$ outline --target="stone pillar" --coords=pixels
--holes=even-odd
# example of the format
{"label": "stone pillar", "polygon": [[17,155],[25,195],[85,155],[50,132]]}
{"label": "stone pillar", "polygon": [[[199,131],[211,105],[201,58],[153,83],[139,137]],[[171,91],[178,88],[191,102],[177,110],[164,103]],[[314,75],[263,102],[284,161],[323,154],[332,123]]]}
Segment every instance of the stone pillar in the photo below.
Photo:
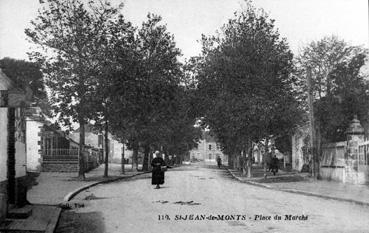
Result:
{"label": "stone pillar", "polygon": [[347,130],[346,131],[347,145],[345,157],[345,165],[346,163],[344,178],[344,182],[351,183],[358,183],[358,165],[359,157],[358,159],[359,153],[359,143],[363,142],[364,140],[364,129],[361,125],[359,120],[358,120],[356,115],[355,115],[353,120],[351,121]]}

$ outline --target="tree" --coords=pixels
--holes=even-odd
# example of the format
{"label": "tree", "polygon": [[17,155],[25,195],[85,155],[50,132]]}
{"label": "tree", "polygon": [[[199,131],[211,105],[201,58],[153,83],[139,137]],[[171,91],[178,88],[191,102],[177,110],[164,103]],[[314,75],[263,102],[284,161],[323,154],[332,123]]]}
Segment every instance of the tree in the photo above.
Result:
{"label": "tree", "polygon": [[[360,69],[364,65],[367,51],[363,48],[359,46],[353,46],[335,36],[326,36],[320,40],[312,42],[305,47],[296,59],[296,75],[298,79],[298,87],[300,91],[301,100],[306,100],[307,86],[307,70],[310,69],[312,74],[312,87],[313,91],[314,105],[317,109],[315,116],[320,126],[318,129],[322,135],[321,142],[339,140],[343,139],[343,135],[345,130],[341,124],[346,123],[348,118],[352,118],[353,111],[343,113],[341,108],[349,97],[348,94],[355,99],[359,98],[366,101],[363,94],[366,85],[360,73]],[[356,113],[365,118],[357,106],[363,106],[363,101],[356,101],[356,103],[351,103],[351,107],[355,108]],[[341,125],[339,130],[337,125]]]}
{"label": "tree", "polygon": [[334,142],[346,140],[345,132],[354,115],[358,115],[358,118],[362,120],[363,123],[367,123],[368,116],[369,98],[367,91],[369,87],[360,71],[365,62],[366,56],[365,54],[358,54],[348,61],[337,64],[335,68],[331,72],[328,77],[334,86],[330,94],[315,101],[316,111],[315,117],[320,123],[320,131],[323,142]]}
{"label": "tree", "polygon": [[261,9],[256,9],[247,1],[245,11],[235,13],[235,17],[224,26],[219,36],[203,37],[203,49],[202,56],[197,60],[202,63],[198,66],[199,92],[202,97],[204,109],[204,123],[209,126],[219,140],[226,152],[231,153],[230,157],[243,151],[243,160],[247,161],[248,171],[251,167],[251,156],[249,152],[252,145],[251,141],[259,141],[272,136],[278,136],[293,129],[299,120],[299,112],[298,103],[294,96],[293,86],[296,81],[291,74],[293,70],[292,54],[285,39],[281,39],[279,34],[274,25],[274,21]]}
{"label": "tree", "polygon": [[317,41],[313,41],[301,50],[303,51],[296,57],[295,63],[297,68],[297,78],[299,78],[299,85],[302,89],[302,93],[306,93],[307,88],[306,77],[308,68],[310,68],[312,73],[314,98],[319,99],[327,95],[330,95],[336,86],[330,74],[336,67],[340,63],[349,61],[354,57],[365,52],[365,50],[358,46],[352,46],[336,36],[326,36]]}
{"label": "tree", "polygon": [[[127,77],[125,78],[118,78],[112,83],[116,90],[115,94],[119,96],[119,100],[113,102],[112,108],[115,112],[115,115],[120,117],[111,121],[112,128],[120,131],[115,133],[128,140],[128,147],[133,150],[133,159],[137,165],[137,156],[139,147],[142,147],[144,151],[144,169],[147,169],[148,160],[150,151],[155,148],[160,150],[163,144],[163,139],[168,132],[167,123],[172,117],[176,110],[178,103],[175,101],[181,74],[181,65],[176,58],[180,55],[180,50],[176,47],[173,36],[167,31],[166,26],[161,23],[161,17],[156,15],[148,14],[147,19],[138,30],[135,37],[135,51],[132,55],[134,58],[129,70],[122,69],[122,72],[117,72],[117,77]],[[122,58],[121,67],[127,59]]]}
{"label": "tree", "polygon": [[[94,58],[97,65],[96,70],[97,83],[95,92],[91,94],[90,98],[94,104],[92,107],[96,113],[93,118],[95,125],[99,130],[100,132],[104,132],[105,144],[105,161],[104,177],[108,177],[108,158],[109,154],[108,143],[109,132],[113,130],[109,130],[109,123],[112,119],[119,118],[115,113],[117,107],[122,109],[122,105],[113,104],[114,101],[118,101],[120,96],[115,94],[117,90],[115,85],[117,81],[125,83],[130,75],[131,69],[135,67],[134,54],[135,45],[134,36],[135,29],[131,24],[124,19],[123,15],[120,14],[107,20],[106,19],[106,24],[101,32],[96,38],[96,52]],[[113,14],[117,14],[120,7],[113,10]],[[104,11],[104,7],[98,11]]]}
{"label": "tree", "polygon": [[[305,107],[306,111],[314,110],[310,115],[311,129],[311,140],[310,144],[312,147],[311,152],[314,163],[314,167],[319,168],[319,158],[322,152],[321,147],[322,143],[340,140],[344,140],[345,136],[344,133],[348,125],[354,114],[358,114],[365,119],[367,119],[361,108],[367,108],[367,98],[365,93],[366,85],[359,72],[364,63],[366,52],[362,47],[356,46],[352,46],[335,36],[327,36],[318,41],[313,41],[304,48],[296,60],[296,75],[298,79],[298,84],[296,87],[300,89],[300,98],[305,106],[307,102],[306,99],[309,85],[310,87],[310,93],[309,110]],[[314,168],[313,173],[319,176]]]}
{"label": "tree", "polygon": [[37,102],[42,100],[46,98],[46,93],[44,84],[43,79],[43,75],[38,64],[31,62],[9,58],[6,57],[0,60],[0,67],[5,74],[14,81],[16,85],[22,88],[29,86],[33,93],[33,97],[37,99]]}
{"label": "tree", "polygon": [[107,21],[116,15],[116,9],[107,2],[102,0],[97,3],[90,1],[86,4],[79,0],[69,0],[65,1],[51,0],[42,1],[42,6],[39,11],[37,16],[31,23],[31,28],[25,30],[25,32],[31,42],[38,46],[37,50],[30,53],[30,58],[40,64],[42,71],[45,76],[45,82],[51,91],[51,103],[60,121],[67,125],[71,125],[71,120],[80,124],[79,157],[79,177],[84,179],[84,125],[93,114],[90,107],[95,103],[89,98],[95,91],[97,82],[96,71],[99,65],[94,58],[99,47],[99,40],[106,30],[105,26]]}

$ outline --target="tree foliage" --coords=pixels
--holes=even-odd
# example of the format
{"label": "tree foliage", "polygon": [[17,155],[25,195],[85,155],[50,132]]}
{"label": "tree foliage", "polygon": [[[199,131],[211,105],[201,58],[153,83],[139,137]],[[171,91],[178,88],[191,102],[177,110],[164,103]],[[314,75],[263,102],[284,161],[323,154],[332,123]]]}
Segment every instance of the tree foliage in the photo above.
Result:
{"label": "tree foliage", "polygon": [[189,117],[184,108],[187,97],[187,93],[180,84],[183,79],[182,65],[178,60],[181,51],[176,47],[173,36],[167,30],[160,16],[148,14],[147,19],[136,32],[129,57],[125,51],[118,51],[117,55],[118,67],[112,78],[110,94],[106,93],[113,101],[109,112],[112,116],[110,122],[113,132],[127,142],[130,149],[137,151],[140,146],[145,150],[145,166],[147,161],[150,151],[163,149],[168,153],[181,153],[192,148],[188,146],[197,137],[193,129],[195,119]]}
{"label": "tree foliage", "polygon": [[[90,1],[86,4],[80,0],[68,0],[64,1],[52,0],[48,0],[41,3],[42,6],[38,12],[38,16],[31,23],[31,27],[25,30],[25,32],[31,42],[33,42],[39,48],[30,53],[30,58],[40,64],[42,71],[45,76],[45,84],[49,87],[51,92],[50,99],[54,110],[60,120],[67,125],[71,125],[71,120],[80,124],[80,154],[83,154],[84,142],[84,124],[92,117],[94,113],[90,108],[95,104],[94,99],[90,98],[96,91],[98,70],[101,66],[96,58],[100,55],[99,51],[103,44],[101,40],[108,35],[109,31],[108,27],[110,21],[118,17],[118,8],[112,6],[108,1],[100,1],[97,3]],[[80,156],[80,167],[79,176],[84,177],[83,156]]]}
{"label": "tree foliage", "polygon": [[320,142],[332,142],[345,140],[345,132],[354,115],[358,115],[361,120],[365,123],[368,116],[367,109],[368,105],[367,84],[361,70],[365,63],[367,55],[367,51],[363,48],[359,46],[353,46],[335,36],[326,36],[320,40],[312,42],[305,47],[296,59],[296,75],[299,81],[297,87],[300,88],[302,100],[306,100],[307,80],[307,70],[310,69],[312,74],[312,84],[314,103],[314,116],[317,123],[321,138]]}
{"label": "tree foliage", "polygon": [[306,78],[307,69],[311,68],[313,82],[312,84],[315,100],[331,94],[337,86],[334,79],[330,74],[339,64],[349,62],[354,57],[365,52],[364,48],[357,46],[352,46],[336,36],[326,36],[317,41],[313,41],[302,49],[301,53],[296,58],[297,76],[303,91],[305,94],[307,89]]}
{"label": "tree foliage", "polygon": [[257,9],[248,3],[244,11],[235,13],[234,17],[223,27],[220,35],[209,37],[203,37],[203,49],[202,56],[197,59],[198,63],[199,95],[201,96],[204,114],[203,123],[209,126],[221,143],[225,152],[230,154],[243,150],[248,140],[259,141],[266,137],[283,135],[294,127],[300,119],[298,103],[294,96],[293,85],[296,81],[291,74],[293,70],[292,54],[285,39],[281,38],[274,25],[274,21],[262,10]]}
{"label": "tree foliage", "polygon": [[9,58],[6,57],[0,60],[0,67],[5,74],[18,86],[22,88],[29,86],[33,92],[33,96],[40,100],[46,98],[46,93],[44,84],[43,79],[43,75],[38,64],[31,62]]}

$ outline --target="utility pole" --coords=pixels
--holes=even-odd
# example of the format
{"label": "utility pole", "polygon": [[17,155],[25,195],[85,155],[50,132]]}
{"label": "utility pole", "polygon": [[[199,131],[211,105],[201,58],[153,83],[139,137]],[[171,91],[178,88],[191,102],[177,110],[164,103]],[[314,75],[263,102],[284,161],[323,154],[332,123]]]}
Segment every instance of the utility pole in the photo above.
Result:
{"label": "utility pole", "polygon": [[314,113],[313,100],[312,79],[311,68],[308,68],[307,73],[308,96],[309,116],[310,137],[312,161],[312,176],[317,179],[319,175],[319,165],[317,162],[318,160],[316,150],[316,141],[315,126]]}

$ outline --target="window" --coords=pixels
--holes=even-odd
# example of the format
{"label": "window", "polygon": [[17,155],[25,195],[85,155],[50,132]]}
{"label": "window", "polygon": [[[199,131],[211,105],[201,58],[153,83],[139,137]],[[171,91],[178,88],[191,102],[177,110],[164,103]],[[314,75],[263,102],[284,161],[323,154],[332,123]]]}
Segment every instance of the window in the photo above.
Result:
{"label": "window", "polygon": [[209,151],[210,150],[212,149],[212,145],[210,143],[208,147],[209,147]]}

